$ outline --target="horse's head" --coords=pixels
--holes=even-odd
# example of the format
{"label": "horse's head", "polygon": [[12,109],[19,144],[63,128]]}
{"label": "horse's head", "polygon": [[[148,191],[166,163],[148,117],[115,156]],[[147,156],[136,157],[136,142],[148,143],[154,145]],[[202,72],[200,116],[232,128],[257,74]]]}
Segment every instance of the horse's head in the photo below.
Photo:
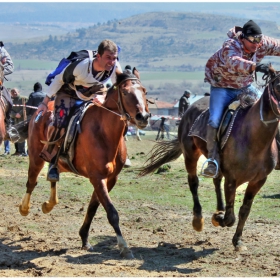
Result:
{"label": "horse's head", "polygon": [[117,74],[117,83],[112,87],[108,91],[107,97],[109,96],[115,91],[117,91],[118,101],[117,99],[118,108],[124,119],[125,119],[136,125],[139,128],[145,128],[148,124],[148,119],[151,115],[148,108],[147,104],[146,95],[146,89],[142,85],[139,79],[136,75],[139,74],[136,72],[132,73],[128,71],[124,71],[124,73]]}

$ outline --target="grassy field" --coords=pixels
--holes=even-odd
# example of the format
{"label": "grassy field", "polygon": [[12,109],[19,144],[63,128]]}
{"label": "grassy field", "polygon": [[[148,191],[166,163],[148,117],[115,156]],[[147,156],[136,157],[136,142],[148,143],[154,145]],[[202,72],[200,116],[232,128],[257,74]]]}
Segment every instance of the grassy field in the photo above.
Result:
{"label": "grassy field", "polygon": [[[280,192],[278,185],[279,171],[274,171],[270,174],[266,183],[255,198],[251,211],[244,228],[243,239],[248,248],[248,251],[236,252],[233,248],[231,242],[237,223],[231,228],[214,227],[211,223],[211,217],[216,208],[215,192],[212,180],[199,175],[199,195],[205,221],[204,231],[197,232],[192,229],[192,210],[193,204],[182,157],[171,163],[169,171],[138,178],[137,168],[143,166],[155,141],[156,131],[148,131],[141,141],[130,135],[127,142],[128,153],[132,163],[131,167],[123,169],[119,175],[117,183],[109,194],[119,214],[121,230],[135,256],[134,260],[121,259],[116,244],[116,238],[112,228],[107,221],[107,216],[104,208],[100,206],[91,225],[89,239],[94,251],[81,250],[81,243],[78,232],[86,212],[93,188],[87,179],[71,173],[62,173],[58,185],[58,193],[59,203],[50,214],[42,214],[41,204],[49,198],[50,186],[46,179],[47,163],[39,174],[38,183],[32,195],[30,213],[25,218],[18,213],[18,206],[26,191],[28,164],[28,157],[0,157],[0,196],[3,202],[0,207],[3,216],[0,222],[1,241],[0,248],[3,253],[0,257],[0,276],[11,277],[27,276],[70,277],[78,276],[95,277],[228,277],[267,277],[280,275],[278,246],[280,238],[279,222]],[[236,218],[243,198],[246,186],[242,184],[236,192],[235,207]],[[199,161],[198,174],[204,160],[203,156]]]}
{"label": "grassy field", "polygon": [[[184,160],[183,155],[174,162],[170,163],[171,169],[164,173],[156,174],[138,178],[136,168],[141,167],[147,159],[149,152],[155,143],[157,131],[146,131],[146,135],[141,137],[143,141],[138,141],[135,136],[129,136],[127,143],[128,153],[132,163],[132,167],[123,169],[120,175],[117,183],[111,194],[113,199],[130,201],[132,205],[135,200],[144,202],[147,201],[152,204],[157,205],[165,205],[169,207],[185,207],[187,212],[191,213],[193,204],[191,194],[188,188],[187,175],[184,165]],[[269,176],[267,181],[255,198],[250,217],[252,219],[261,218],[271,220],[280,219],[279,206],[280,208],[280,190],[278,184],[279,171],[273,171]],[[79,195],[79,199],[87,199],[92,187],[89,181],[85,178],[80,177],[71,173],[64,173],[60,182],[60,193],[68,193],[68,199],[72,199]],[[215,205],[216,201],[214,187],[212,180],[199,175],[199,180],[200,184],[199,193],[204,212],[208,216],[215,211]],[[20,174],[27,174],[28,164],[28,158],[9,157],[6,161],[3,157],[1,166],[10,172],[15,173],[14,169],[15,163],[21,171]],[[235,209],[236,213],[241,205],[246,187],[245,183],[237,189]],[[24,179],[20,176],[16,178],[11,177],[0,178],[0,184],[13,184],[13,182]],[[200,174],[202,162],[206,159],[202,156],[198,164],[198,174]],[[48,185],[44,178],[40,178],[42,185]],[[43,176],[46,176],[47,164],[42,171]],[[49,189],[44,187],[44,192],[48,193]],[[171,134],[175,137],[175,132]],[[14,148],[12,144],[12,153]],[[77,185],[82,187],[77,188]]]}

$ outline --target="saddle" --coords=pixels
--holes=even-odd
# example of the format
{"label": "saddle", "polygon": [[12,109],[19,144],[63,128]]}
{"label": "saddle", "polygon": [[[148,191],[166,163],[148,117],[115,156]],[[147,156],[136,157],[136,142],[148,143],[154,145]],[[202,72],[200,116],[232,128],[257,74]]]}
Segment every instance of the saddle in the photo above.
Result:
{"label": "saddle", "polygon": [[85,113],[93,104],[92,102],[86,102],[76,110],[74,114],[71,118],[66,132],[64,141],[59,157],[60,161],[61,160],[68,165],[73,172],[79,175],[79,173],[74,166],[72,162],[74,157],[75,148],[75,144],[78,133],[81,133],[81,122],[83,118]]}
{"label": "saddle", "polygon": [[[237,97],[239,100],[231,103],[225,111],[223,115],[222,120],[218,129],[217,135],[217,139],[219,144],[220,149],[222,150],[226,143],[230,135],[234,122],[239,111],[248,107],[252,106],[257,99],[257,96],[252,94],[245,91]],[[209,108],[205,109],[196,119],[193,124],[189,132],[188,136],[194,136],[198,137],[207,142],[206,138],[207,132],[207,125],[209,117]]]}

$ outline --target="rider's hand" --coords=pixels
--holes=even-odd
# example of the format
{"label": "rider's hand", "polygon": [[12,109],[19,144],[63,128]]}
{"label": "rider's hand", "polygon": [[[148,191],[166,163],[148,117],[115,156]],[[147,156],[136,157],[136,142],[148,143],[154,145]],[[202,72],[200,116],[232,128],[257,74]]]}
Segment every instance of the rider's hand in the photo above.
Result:
{"label": "rider's hand", "polygon": [[265,74],[268,75],[269,73],[270,63],[257,63],[256,66],[255,70],[256,72],[260,72]]}
{"label": "rider's hand", "polygon": [[36,112],[36,116],[37,115],[41,112],[42,112],[42,116],[47,112],[48,108],[47,104],[43,102],[41,103],[40,103]]}
{"label": "rider's hand", "polygon": [[92,86],[85,92],[82,94],[84,95],[88,97],[89,97],[94,94],[100,95],[104,95],[107,91],[107,89],[102,83],[98,82],[97,82],[92,85],[94,86]]}

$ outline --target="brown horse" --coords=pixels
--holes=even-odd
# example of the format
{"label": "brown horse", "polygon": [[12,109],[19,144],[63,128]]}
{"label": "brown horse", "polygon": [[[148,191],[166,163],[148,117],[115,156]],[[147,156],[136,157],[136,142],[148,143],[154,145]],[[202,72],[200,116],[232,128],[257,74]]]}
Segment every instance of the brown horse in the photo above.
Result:
{"label": "brown horse", "polygon": [[[220,153],[220,171],[217,178],[213,179],[215,187],[217,199],[217,211],[212,218],[212,222],[214,226],[231,227],[235,222],[234,206],[236,189],[242,184],[248,182],[242,206],[239,211],[239,218],[237,228],[232,240],[232,242],[236,250],[246,249],[241,240],[243,229],[248,216],[255,196],[264,184],[268,176],[276,165],[278,157],[277,148],[275,138],[277,132],[280,115],[280,79],[279,75],[271,73],[271,78],[260,99],[250,106],[245,109],[240,109],[233,124],[231,133],[226,143]],[[193,198],[194,205],[193,210],[193,228],[198,231],[203,230],[204,221],[202,215],[202,208],[199,201],[198,192],[199,181],[197,174],[197,163],[199,158],[202,154],[207,158],[207,149],[206,142],[199,137],[189,136],[189,132],[193,124],[199,115],[209,107],[209,97],[205,97],[195,102],[185,113],[179,125],[178,132],[178,138],[171,141],[164,141],[155,145],[151,152],[147,165],[141,168],[139,175],[140,177],[153,172],[163,164],[175,160],[183,153],[185,162],[185,166],[188,174],[188,182]],[[224,206],[221,189],[221,182],[223,175],[225,179],[224,188],[226,207]]]}
{"label": "brown horse", "polygon": [[[82,242],[82,248],[86,250],[92,250],[92,246],[88,242],[89,229],[93,218],[101,202],[107,213],[107,217],[116,234],[119,248],[123,257],[132,258],[133,256],[122,236],[119,224],[119,216],[109,196],[109,193],[116,183],[117,177],[124,165],[127,153],[124,138],[128,120],[138,127],[143,129],[147,126],[150,115],[147,105],[146,98],[146,91],[137,77],[133,75],[120,74],[116,84],[109,89],[103,107],[97,106],[93,106],[88,109],[85,114],[81,124],[81,133],[77,135],[73,164],[79,174],[89,179],[92,184],[94,189],[83,224],[79,232]],[[40,140],[46,140],[47,130],[52,112],[50,111],[40,118],[38,122],[34,122],[35,116],[32,117],[29,126],[28,147],[29,145],[29,160],[28,179],[26,184],[27,190],[25,195],[19,208],[21,214],[24,216],[28,214],[30,209],[30,202],[31,194],[37,183],[38,175],[45,163],[43,159],[39,157],[43,145]],[[52,181],[50,198],[42,206],[42,212],[49,213],[58,202],[56,183]],[[63,161],[59,160],[59,168],[60,172],[72,172],[70,168]]]}

